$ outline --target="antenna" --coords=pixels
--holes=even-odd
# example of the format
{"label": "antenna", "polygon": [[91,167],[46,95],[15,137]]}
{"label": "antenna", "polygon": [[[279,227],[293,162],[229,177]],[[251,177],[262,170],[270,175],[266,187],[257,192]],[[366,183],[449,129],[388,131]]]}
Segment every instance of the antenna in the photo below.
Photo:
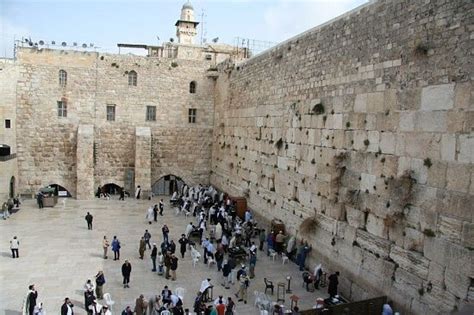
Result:
{"label": "antenna", "polygon": [[39,42],[39,46],[40,44],[41,46],[45,44],[46,43],[42,40],[40,40]]}
{"label": "antenna", "polygon": [[61,44],[63,47],[67,46],[67,43],[66,42],[62,42]]}

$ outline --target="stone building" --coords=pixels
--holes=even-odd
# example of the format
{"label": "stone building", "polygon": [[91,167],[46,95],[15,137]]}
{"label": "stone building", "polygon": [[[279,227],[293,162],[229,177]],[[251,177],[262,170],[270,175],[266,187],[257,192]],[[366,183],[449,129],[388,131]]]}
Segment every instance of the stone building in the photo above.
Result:
{"label": "stone building", "polygon": [[[248,60],[240,60],[241,53],[228,47],[192,46],[192,31],[180,33],[184,24],[177,23],[180,41],[158,47],[142,45],[149,57],[53,50],[20,49],[16,64],[6,64],[0,75],[7,96],[2,105],[3,115],[11,115],[16,134],[16,141],[4,131],[2,141],[15,147],[19,193],[32,193],[42,186],[54,183],[66,187],[75,198],[92,198],[95,186],[113,183],[130,189],[139,184],[147,191],[163,176],[172,174],[191,184],[211,184],[233,195],[246,195],[250,207],[262,218],[279,218],[285,222],[289,232],[307,240],[314,246],[310,264],[322,259],[329,271],[341,271],[341,293],[353,301],[384,294],[392,298],[399,307],[410,314],[446,314],[474,300],[474,223],[474,123],[472,47],[473,34],[472,19],[474,8],[471,1],[379,0],[362,6],[336,19],[288,40]],[[181,16],[180,21],[194,21]]]}

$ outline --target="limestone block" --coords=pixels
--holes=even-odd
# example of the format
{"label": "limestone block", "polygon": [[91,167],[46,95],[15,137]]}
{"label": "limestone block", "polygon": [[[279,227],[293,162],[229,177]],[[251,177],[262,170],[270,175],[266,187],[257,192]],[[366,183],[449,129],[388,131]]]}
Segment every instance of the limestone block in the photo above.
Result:
{"label": "limestone block", "polygon": [[403,269],[422,279],[427,279],[428,274],[429,260],[424,257],[420,254],[416,253],[412,251],[408,251],[398,246],[395,245],[391,247],[390,253],[390,257]]}
{"label": "limestone block", "polygon": [[405,292],[408,296],[413,297],[419,296],[418,290],[423,286],[423,279],[416,274],[403,268],[399,267],[395,272],[395,280],[393,284],[394,288],[401,291]]}
{"label": "limestone block", "polygon": [[343,129],[343,115],[341,114],[334,114],[333,116],[332,114],[333,120],[333,129]]}
{"label": "limestone block", "polygon": [[382,132],[384,133],[380,133],[380,149],[383,153],[394,154],[395,152],[396,142],[394,133],[390,132]]}
{"label": "limestone block", "polygon": [[[469,273],[469,269],[464,269],[469,266],[458,266],[462,269],[458,269],[457,263],[455,267],[450,265],[446,268],[445,275],[445,283],[447,290],[454,295],[462,299],[466,299],[470,283],[470,278],[468,277]],[[472,255],[469,264],[473,265]],[[472,273],[472,266],[470,270]]]}
{"label": "limestone block", "polygon": [[474,248],[474,224],[470,222],[463,222],[462,232],[461,237],[461,245],[467,248]]}
{"label": "limestone block", "polygon": [[454,90],[455,84],[454,83],[450,84],[446,84],[429,86],[422,89],[421,100],[421,109],[425,111],[445,110],[453,108],[454,102]]}
{"label": "limestone block", "polygon": [[379,132],[377,131],[369,131],[368,134],[369,146],[368,144],[367,151],[372,152],[378,152],[379,150]]}
{"label": "limestone block", "polygon": [[419,252],[423,252],[423,247],[424,235],[419,230],[411,228],[405,228],[405,235],[404,244],[403,248],[407,250]]}
{"label": "limestone block", "polygon": [[386,238],[388,229],[384,222],[384,219],[376,216],[371,213],[369,213],[367,220],[366,227],[367,231],[372,234],[382,238]]}
{"label": "limestone block", "polygon": [[456,147],[456,139],[455,135],[451,134],[443,134],[441,140],[441,159],[447,161],[454,161],[455,159]]}
{"label": "limestone block", "polygon": [[372,112],[372,113],[385,111],[384,110],[384,92],[376,92],[372,93],[368,93],[367,96],[367,112]]}
{"label": "limestone block", "polygon": [[357,209],[347,206],[346,207],[346,213],[348,224],[353,227],[357,228],[361,228],[365,226],[364,213],[361,211]]}
{"label": "limestone block", "polygon": [[404,111],[400,113],[400,118],[399,125],[400,131],[414,131],[415,127],[415,122],[416,112],[408,111]]}
{"label": "limestone block", "polygon": [[469,190],[471,171],[472,165],[466,164],[453,163],[449,163],[447,169],[447,173],[446,177],[447,181],[446,189],[467,193]]}
{"label": "limestone block", "polygon": [[448,262],[451,258],[449,248],[450,244],[447,240],[436,237],[427,237],[424,241],[423,252],[424,256],[429,259],[443,266],[447,266]]}
{"label": "limestone block", "polygon": [[391,242],[383,238],[374,235],[366,231],[358,229],[356,235],[356,241],[359,246],[363,249],[373,253],[380,256],[380,257],[385,258],[389,256]]}
{"label": "limestone block", "polygon": [[474,163],[474,135],[459,135],[458,143],[459,149],[458,161],[460,162],[467,163]]}
{"label": "limestone block", "polygon": [[354,112],[367,112],[367,95],[365,92],[364,94],[360,94],[356,95],[354,106]]}
{"label": "limestone block", "polygon": [[368,252],[364,252],[362,263],[360,269],[359,276],[369,282],[377,284],[377,287],[383,290],[387,290],[391,287],[392,283],[391,275],[393,275],[395,268],[395,264],[382,258],[378,258],[373,254]]}
{"label": "limestone block", "polygon": [[446,184],[446,177],[447,163],[444,162],[434,161],[432,166],[427,170],[428,178],[427,182],[429,186],[439,188],[445,188]]}
{"label": "limestone block", "polygon": [[361,130],[356,130],[354,133],[354,149],[358,150],[362,150],[366,149],[366,144],[365,146],[364,142],[367,138],[367,134],[365,131]]}
{"label": "limestone block", "polygon": [[374,175],[369,174],[365,173],[362,173],[361,176],[360,186],[360,190],[363,192],[369,191],[369,193],[374,193],[374,187],[376,183],[376,176]]}
{"label": "limestone block", "polygon": [[447,129],[447,121],[446,112],[442,111],[437,111],[433,112],[420,112],[416,113],[415,118],[415,130],[421,131],[432,132],[445,132]]}
{"label": "limestone block", "polygon": [[472,111],[473,104],[471,101],[472,86],[472,82],[467,82],[463,83],[457,83],[455,89],[455,108],[460,109],[468,110],[471,109]]}
{"label": "limestone block", "polygon": [[442,287],[444,283],[444,276],[446,267],[437,263],[433,261],[431,261],[429,266],[428,277],[428,281],[432,282],[433,285]]}
{"label": "limestone block", "polygon": [[[457,304],[457,300],[455,296],[449,292],[443,289],[443,285],[441,284],[433,285],[429,293],[426,289],[426,283],[425,285],[425,290],[423,295],[420,300],[425,303],[426,307],[424,311],[418,314],[441,314],[439,315],[450,314],[454,310],[454,306]],[[412,307],[413,312],[419,309],[416,307]],[[443,301],[443,303],[439,303],[439,301]]]}

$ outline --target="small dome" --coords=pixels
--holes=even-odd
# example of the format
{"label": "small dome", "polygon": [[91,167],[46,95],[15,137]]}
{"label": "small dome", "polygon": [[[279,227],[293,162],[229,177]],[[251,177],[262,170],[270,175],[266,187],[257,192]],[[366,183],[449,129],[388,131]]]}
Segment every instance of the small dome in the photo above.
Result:
{"label": "small dome", "polygon": [[187,2],[183,5],[182,10],[187,9],[194,10],[194,9],[190,2],[189,1]]}

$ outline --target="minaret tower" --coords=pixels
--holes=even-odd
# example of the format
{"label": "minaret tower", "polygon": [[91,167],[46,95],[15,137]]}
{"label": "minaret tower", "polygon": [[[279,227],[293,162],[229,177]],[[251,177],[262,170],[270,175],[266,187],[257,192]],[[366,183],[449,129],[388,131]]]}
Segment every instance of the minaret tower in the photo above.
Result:
{"label": "minaret tower", "polygon": [[183,44],[194,44],[194,38],[197,34],[197,26],[199,23],[194,20],[194,9],[189,1],[184,4],[181,10],[181,14],[180,18],[175,25],[177,28],[176,34],[178,39],[178,43]]}

